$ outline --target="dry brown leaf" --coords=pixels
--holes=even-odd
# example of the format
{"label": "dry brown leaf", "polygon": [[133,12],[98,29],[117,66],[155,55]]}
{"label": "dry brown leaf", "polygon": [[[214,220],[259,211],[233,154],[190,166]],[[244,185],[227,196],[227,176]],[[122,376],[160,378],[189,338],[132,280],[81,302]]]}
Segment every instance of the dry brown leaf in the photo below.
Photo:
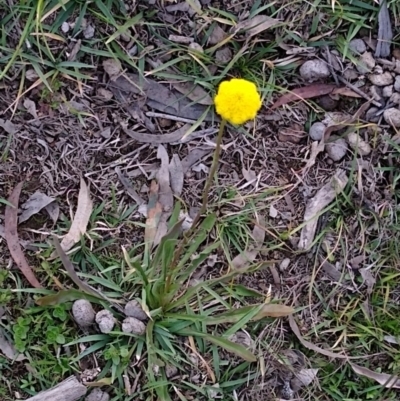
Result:
{"label": "dry brown leaf", "polygon": [[374,286],[376,282],[376,279],[371,272],[371,270],[366,268],[360,268],[359,271],[363,279],[363,281],[367,286],[367,292],[368,294],[372,294]]}
{"label": "dry brown leaf", "polygon": [[170,185],[172,190],[175,195],[180,196],[183,190],[184,176],[183,170],[182,163],[178,155],[177,154],[173,154],[171,161],[169,165]]}
{"label": "dry brown leaf", "polygon": [[355,373],[361,376],[363,376],[374,380],[386,388],[393,388],[400,389],[400,377],[395,375],[391,375],[386,373],[381,373],[375,372],[367,368],[360,366],[356,364],[350,363],[351,366]]}
{"label": "dry brown leaf", "polygon": [[340,95],[348,97],[358,98],[362,98],[363,97],[349,88],[345,86],[343,87],[336,88],[330,93],[333,95]]}
{"label": "dry brown leaf", "polygon": [[291,386],[293,390],[293,391],[297,392],[300,388],[305,387],[311,384],[315,379],[317,375],[319,369],[306,369],[304,368],[294,374],[295,378],[291,379]]}
{"label": "dry brown leaf", "polygon": [[246,35],[248,38],[257,35],[262,32],[268,29],[278,25],[282,22],[278,20],[265,15],[258,15],[246,20],[238,23],[235,28],[235,32],[239,32],[243,30],[246,31]]}
{"label": "dry brown leaf", "polygon": [[31,114],[36,120],[38,117],[36,109],[36,105],[33,101],[28,98],[27,97],[24,101],[23,106],[25,107],[29,114]]}
{"label": "dry brown leaf", "polygon": [[294,89],[287,93],[283,95],[271,106],[271,110],[275,109],[281,106],[289,103],[295,101],[313,98],[329,94],[337,87],[332,84],[313,84],[311,85]]}
{"label": "dry brown leaf", "polygon": [[331,133],[342,129],[347,127],[357,121],[366,110],[370,107],[371,101],[369,101],[360,106],[361,107],[357,110],[358,111],[351,116],[350,116],[339,124],[332,125],[327,128],[324,135],[325,143],[329,138],[331,134]]}
{"label": "dry brown leaf", "polygon": [[64,251],[68,251],[70,249],[78,242],[79,242],[82,235],[85,234],[87,227],[93,208],[93,204],[90,196],[90,192],[88,187],[83,179],[81,179],[80,188],[78,199],[77,209],[71,226],[69,231],[64,237],[61,243],[61,247]]}
{"label": "dry brown leaf", "polygon": [[152,248],[156,234],[162,212],[162,205],[158,200],[159,186],[157,182],[153,180],[150,186],[149,197],[149,201],[147,207],[147,217],[145,229],[145,236],[144,234],[145,242],[149,248]]}
{"label": "dry brown leaf", "polygon": [[349,359],[350,358],[345,355],[343,355],[332,352],[321,348],[304,339],[301,334],[297,325],[292,315],[289,315],[289,323],[291,328],[293,332],[304,347],[311,350],[326,356],[333,358],[345,359]]}
{"label": "dry brown leaf", "polygon": [[54,223],[56,223],[58,219],[60,211],[60,209],[58,203],[55,201],[45,206],[44,210],[45,209],[46,210],[53,222]]}
{"label": "dry brown leaf", "polygon": [[27,359],[23,354],[19,354],[16,350],[13,344],[8,341],[5,337],[0,328],[0,350],[8,359],[17,361],[21,361],[25,359]]}
{"label": "dry brown leaf", "polygon": [[172,213],[173,207],[173,195],[170,184],[169,162],[169,158],[166,150],[163,145],[159,145],[157,154],[157,158],[161,160],[161,166],[157,174],[157,178],[159,186],[159,195],[158,199],[160,203],[162,208],[162,212],[154,240],[154,245],[158,245],[160,242],[163,236],[167,233],[168,229],[167,223],[168,219]]}
{"label": "dry brown leaf", "polygon": [[27,220],[32,216],[37,213],[44,208],[55,201],[55,199],[44,194],[38,191],[29,197],[29,198],[21,207],[23,210],[19,218],[19,224]]}
{"label": "dry brown leaf", "polygon": [[217,24],[216,23],[208,39],[208,43],[211,45],[216,45],[220,43],[228,37],[228,34]]}
{"label": "dry brown leaf", "polygon": [[111,80],[113,80],[117,79],[122,70],[121,62],[117,59],[107,59],[103,61],[103,67],[105,71],[109,76]]}
{"label": "dry brown leaf", "polygon": [[324,151],[325,147],[324,139],[323,138],[320,142],[316,141],[313,142],[311,146],[311,153],[309,158],[303,170],[303,174],[315,164],[318,154]]}
{"label": "dry brown leaf", "polygon": [[109,83],[109,88],[113,93],[117,100],[127,103],[127,98],[122,94],[127,93],[141,94],[146,100],[148,105],[154,109],[164,113],[192,120],[197,120],[204,117],[204,121],[212,121],[216,122],[221,121],[219,117],[215,115],[212,108],[198,103],[194,104],[191,100],[183,96],[177,90],[170,90],[167,86],[149,78],[144,78],[136,74],[130,74],[126,73],[114,81]]}
{"label": "dry brown leaf", "polygon": [[194,102],[204,105],[213,105],[213,100],[209,94],[199,85],[195,84],[191,82],[177,82],[172,84],[173,88],[181,93]]}
{"label": "dry brown leaf", "polygon": [[348,181],[348,177],[344,170],[339,169],[328,183],[323,186],[316,194],[313,198],[308,201],[304,216],[304,222],[305,224],[301,231],[298,245],[298,249],[303,250],[308,250],[313,241],[320,212],[334,200],[344,189]]}
{"label": "dry brown leaf", "polygon": [[40,288],[42,287],[27,262],[20,246],[17,232],[18,208],[19,199],[23,183],[21,181],[14,189],[7,201],[14,206],[6,205],[5,212],[5,235],[8,248],[13,259],[25,277],[32,286],[36,288]]}
{"label": "dry brown leaf", "polygon": [[259,313],[252,319],[255,320],[259,320],[265,317],[275,317],[273,318],[283,317],[291,315],[295,312],[295,309],[292,307],[280,304],[272,304],[268,303],[270,304],[264,304],[261,309]]}

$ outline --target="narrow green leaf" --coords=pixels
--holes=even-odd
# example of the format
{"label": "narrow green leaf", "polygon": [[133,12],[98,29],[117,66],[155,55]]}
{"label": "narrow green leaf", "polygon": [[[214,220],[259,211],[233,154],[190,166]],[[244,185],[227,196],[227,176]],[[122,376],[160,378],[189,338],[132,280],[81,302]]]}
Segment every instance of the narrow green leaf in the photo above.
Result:
{"label": "narrow green leaf", "polygon": [[78,299],[85,299],[91,302],[97,303],[101,303],[101,299],[94,296],[78,290],[71,289],[69,290],[63,290],[57,293],[45,296],[40,298],[35,301],[39,306],[46,306],[63,304],[64,303],[74,301]]}

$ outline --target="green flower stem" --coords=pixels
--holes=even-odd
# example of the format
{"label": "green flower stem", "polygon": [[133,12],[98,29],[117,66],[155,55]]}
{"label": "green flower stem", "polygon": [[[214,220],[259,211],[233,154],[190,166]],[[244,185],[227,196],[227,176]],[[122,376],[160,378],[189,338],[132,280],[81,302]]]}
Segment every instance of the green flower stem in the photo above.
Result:
{"label": "green flower stem", "polygon": [[[188,243],[190,239],[194,233],[196,227],[201,217],[205,212],[207,208],[209,192],[215,175],[217,170],[221,148],[222,139],[224,131],[226,124],[226,120],[222,119],[217,137],[216,143],[216,147],[214,151],[212,165],[205,186],[202,201],[202,205],[199,211],[195,217],[192,224],[191,228],[186,232],[178,248],[175,253],[171,266],[173,267],[177,266],[179,260],[184,248]],[[173,275],[171,270],[166,279],[164,286],[165,291],[164,292],[165,294],[169,294],[171,283]],[[161,305],[164,309],[165,305],[165,300],[163,298]]]}
{"label": "green flower stem", "polygon": [[211,188],[218,166],[222,140],[223,135],[226,124],[226,120],[224,118],[221,122],[216,142],[216,147],[214,151],[212,164],[204,189],[203,194],[202,205],[194,220],[190,229],[187,234],[187,238],[191,236],[202,215],[206,212],[208,201],[210,188]]}

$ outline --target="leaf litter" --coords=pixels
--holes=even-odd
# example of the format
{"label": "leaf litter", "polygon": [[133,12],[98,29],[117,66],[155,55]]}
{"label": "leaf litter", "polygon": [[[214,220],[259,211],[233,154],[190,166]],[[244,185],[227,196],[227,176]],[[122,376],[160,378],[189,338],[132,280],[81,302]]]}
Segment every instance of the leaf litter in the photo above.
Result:
{"label": "leaf litter", "polygon": [[39,191],[37,191],[29,197],[29,198],[24,204],[20,205],[23,210],[19,218],[19,224],[27,220],[31,217],[39,212],[44,209],[51,204],[55,202],[55,199]]}
{"label": "leaf litter", "polygon": [[79,191],[77,207],[71,226],[68,232],[64,237],[61,242],[61,248],[65,251],[70,250],[76,243],[80,241],[82,235],[86,234],[87,227],[93,208],[93,204],[90,193],[89,189],[84,179],[81,179],[80,184],[80,191]]}
{"label": "leaf litter", "polygon": [[19,199],[23,184],[21,181],[14,189],[8,199],[9,204],[6,205],[5,212],[5,235],[8,248],[14,261],[30,284],[36,288],[42,288],[41,284],[40,284],[26,260],[21,248],[19,241],[17,229],[18,215],[18,209]]}

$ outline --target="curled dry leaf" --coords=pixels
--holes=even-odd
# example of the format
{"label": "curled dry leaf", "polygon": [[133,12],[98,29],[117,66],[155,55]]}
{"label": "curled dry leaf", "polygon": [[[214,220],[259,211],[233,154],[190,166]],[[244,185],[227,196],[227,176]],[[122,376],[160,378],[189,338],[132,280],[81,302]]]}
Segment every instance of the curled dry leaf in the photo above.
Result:
{"label": "curled dry leaf", "polygon": [[271,106],[271,110],[275,109],[281,106],[289,103],[295,101],[313,98],[329,94],[337,87],[332,84],[313,84],[303,87],[294,89],[287,93],[283,95]]}
{"label": "curled dry leaf", "polygon": [[34,288],[41,288],[41,286],[27,262],[20,246],[17,232],[18,208],[19,199],[23,183],[21,181],[14,189],[8,200],[5,210],[5,235],[8,248],[13,259],[25,277]]}
{"label": "curled dry leaf", "polygon": [[400,389],[400,377],[395,375],[391,375],[386,373],[381,373],[375,372],[367,368],[351,363],[350,365],[356,374],[372,379],[379,383],[381,385],[387,388],[393,388]]}
{"label": "curled dry leaf", "polygon": [[311,246],[314,238],[320,212],[334,200],[343,190],[348,182],[348,178],[345,171],[339,169],[328,183],[321,188],[312,199],[309,200],[305,210],[304,219],[305,225],[301,231],[298,249],[305,250]]}
{"label": "curled dry leaf", "polygon": [[55,201],[55,199],[44,194],[38,191],[29,197],[29,198],[21,207],[23,210],[19,218],[19,224],[27,220],[32,216]]}
{"label": "curled dry leaf", "polygon": [[152,181],[150,186],[149,197],[149,201],[147,207],[147,217],[144,236],[146,244],[151,248],[152,248],[156,234],[162,212],[162,206],[158,199],[159,186],[156,181]]}
{"label": "curled dry leaf", "polygon": [[71,226],[69,231],[63,239],[61,243],[61,246],[64,251],[68,251],[74,245],[79,241],[80,241],[81,235],[85,234],[87,227],[93,208],[93,204],[90,196],[90,192],[88,187],[83,179],[81,179],[80,192],[79,190],[77,209]]}

